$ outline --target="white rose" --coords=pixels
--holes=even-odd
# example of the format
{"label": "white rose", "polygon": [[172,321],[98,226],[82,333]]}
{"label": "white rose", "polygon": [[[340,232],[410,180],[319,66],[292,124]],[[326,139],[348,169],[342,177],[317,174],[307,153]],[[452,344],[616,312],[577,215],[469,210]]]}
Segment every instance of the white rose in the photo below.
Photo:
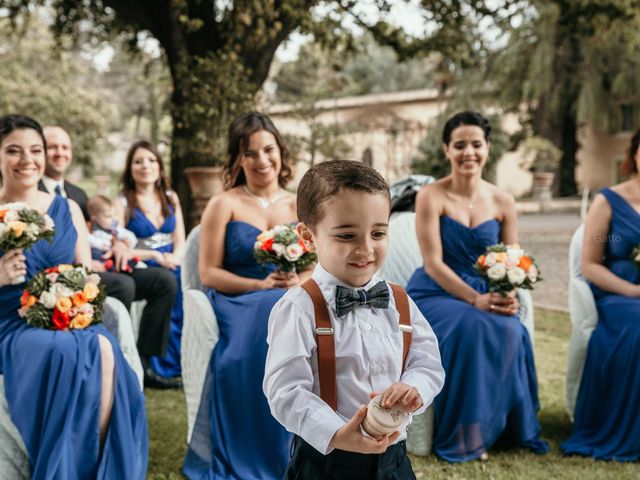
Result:
{"label": "white rose", "polygon": [[17,221],[19,218],[17,211],[13,210],[10,210],[5,214],[4,218],[4,222],[7,223],[14,221]]}
{"label": "white rose", "polygon": [[34,238],[40,233],[40,231],[39,227],[35,224],[31,223],[32,224],[28,224],[25,230],[26,230],[26,234]]}
{"label": "white rose", "polygon": [[44,217],[44,222],[46,230],[53,230],[54,226],[54,223],[51,217],[47,214],[45,214]]}
{"label": "white rose", "polygon": [[93,305],[87,302],[78,309],[80,313],[84,314],[85,315],[93,315],[94,313],[94,309]]}
{"label": "white rose", "polygon": [[277,234],[285,232],[289,230],[289,227],[285,225],[278,225],[273,228],[274,235],[275,234]]}
{"label": "white rose", "polygon": [[67,297],[67,298],[71,297],[74,293],[73,291],[61,283],[57,283],[53,285],[52,286],[50,290],[55,296],[58,299],[63,297]]}
{"label": "white rose", "polygon": [[86,282],[89,283],[96,285],[98,285],[100,282],[100,278],[98,274],[94,273],[89,275],[88,275],[86,279]]}
{"label": "white rose", "polygon": [[280,243],[273,243],[272,246],[272,248],[277,255],[280,256],[284,255],[285,254],[286,246]]}
{"label": "white rose", "polygon": [[257,250],[261,248],[263,242],[259,241],[256,241],[254,244],[254,250]]}
{"label": "white rose", "polygon": [[47,308],[51,309],[55,306],[56,300],[56,296],[52,293],[49,291],[44,291],[40,296],[40,297],[38,301]]}
{"label": "white rose", "polygon": [[529,280],[534,284],[537,280],[538,275],[538,271],[535,265],[531,265],[528,270],[527,272],[527,276]]}
{"label": "white rose", "polygon": [[[488,277],[492,280],[500,280],[504,278],[506,274],[506,269],[504,264],[499,263],[494,263],[487,271]],[[495,262],[495,258],[494,261]]]}
{"label": "white rose", "polygon": [[491,252],[486,255],[485,260],[485,266],[487,267],[491,267],[496,264],[497,259],[496,256],[495,252]]}
{"label": "white rose", "polygon": [[521,285],[523,281],[524,281],[526,277],[526,273],[522,268],[518,267],[513,268],[508,270],[507,275],[509,282],[513,285]]}
{"label": "white rose", "polygon": [[507,257],[510,258],[514,261],[516,265],[519,263],[520,259],[524,254],[524,250],[520,248],[516,247],[508,247],[507,250]]}
{"label": "white rose", "polygon": [[285,258],[290,261],[295,261],[299,259],[302,255],[303,254],[303,250],[301,246],[300,245],[296,243],[297,244],[292,244],[287,246],[285,250]]}

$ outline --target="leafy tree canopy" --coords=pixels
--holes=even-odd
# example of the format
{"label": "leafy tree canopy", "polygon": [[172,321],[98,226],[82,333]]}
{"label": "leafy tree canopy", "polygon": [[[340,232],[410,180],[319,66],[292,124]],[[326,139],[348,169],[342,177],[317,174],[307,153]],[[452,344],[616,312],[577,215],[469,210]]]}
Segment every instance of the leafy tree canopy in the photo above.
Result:
{"label": "leafy tree canopy", "polygon": [[11,28],[6,18],[0,18],[0,61],[2,68],[0,79],[0,112],[30,115],[44,125],[59,125],[68,130],[74,139],[74,162],[84,167],[86,171],[92,171],[94,156],[102,154],[108,123],[114,112],[103,100],[107,95],[95,89],[96,73],[89,60],[85,59],[77,52],[53,51],[54,41],[47,27],[41,19],[34,17],[26,24],[22,25],[27,35],[19,35]]}

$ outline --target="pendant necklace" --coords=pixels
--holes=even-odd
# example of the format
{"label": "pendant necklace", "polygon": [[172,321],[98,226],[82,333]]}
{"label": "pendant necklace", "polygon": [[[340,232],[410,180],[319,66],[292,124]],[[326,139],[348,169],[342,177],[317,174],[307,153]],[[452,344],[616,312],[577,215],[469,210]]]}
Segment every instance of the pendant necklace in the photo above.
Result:
{"label": "pendant necklace", "polygon": [[272,204],[283,198],[285,192],[279,191],[277,194],[270,198],[265,198],[255,194],[250,191],[246,185],[243,185],[243,188],[246,194],[256,199],[261,207],[264,209],[268,208]]}

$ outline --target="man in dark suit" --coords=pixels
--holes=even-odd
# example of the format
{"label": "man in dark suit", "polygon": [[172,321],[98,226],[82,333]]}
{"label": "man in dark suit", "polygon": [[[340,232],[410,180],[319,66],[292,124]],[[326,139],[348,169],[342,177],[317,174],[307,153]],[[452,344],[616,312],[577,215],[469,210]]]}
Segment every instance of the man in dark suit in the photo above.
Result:
{"label": "man in dark suit", "polygon": [[[115,240],[111,252],[117,272],[106,272],[102,262],[94,262],[91,267],[97,271],[106,287],[107,295],[117,298],[129,309],[134,300],[148,300],[142,315],[137,346],[143,364],[145,376],[145,385],[154,388],[178,388],[182,385],[180,379],[159,376],[150,366],[149,356],[163,356],[166,352],[172,307],[177,293],[177,282],[174,274],[165,268],[153,267],[145,269],[136,269],[132,274],[118,273],[127,266],[131,256],[131,250],[125,242]],[[39,184],[40,190],[68,198],[79,204],[87,220],[87,195],[81,188],[65,180],[64,175],[72,160],[72,149],[70,137],[63,128],[56,126],[46,126],[44,131],[47,148],[45,172]]]}

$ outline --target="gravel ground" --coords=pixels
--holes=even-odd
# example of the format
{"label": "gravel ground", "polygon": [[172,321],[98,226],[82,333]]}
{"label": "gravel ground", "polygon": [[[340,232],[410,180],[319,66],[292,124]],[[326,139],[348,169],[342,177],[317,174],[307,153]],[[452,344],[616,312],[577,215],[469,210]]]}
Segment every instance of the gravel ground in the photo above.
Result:
{"label": "gravel ground", "polygon": [[540,267],[544,281],[540,283],[532,293],[534,303],[538,306],[566,311],[568,307],[567,289],[568,279],[568,260],[569,246],[572,234],[581,222],[578,214],[562,213],[564,214],[524,214],[519,217],[519,234],[520,242],[524,249],[533,255]]}

